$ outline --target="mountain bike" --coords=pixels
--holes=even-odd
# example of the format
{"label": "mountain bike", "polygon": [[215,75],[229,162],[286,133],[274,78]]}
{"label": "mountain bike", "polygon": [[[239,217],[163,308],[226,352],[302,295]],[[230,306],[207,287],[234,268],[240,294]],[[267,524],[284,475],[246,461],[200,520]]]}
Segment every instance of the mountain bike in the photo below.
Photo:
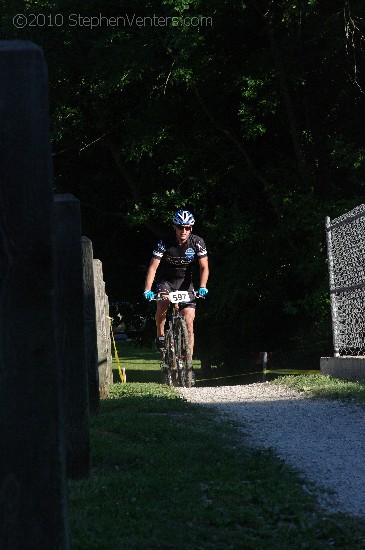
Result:
{"label": "mountain bike", "polygon": [[192,365],[191,350],[189,336],[185,319],[179,310],[179,304],[185,302],[190,302],[192,295],[199,298],[199,294],[186,291],[175,291],[173,292],[162,292],[158,293],[155,299],[160,300],[169,299],[170,305],[167,314],[165,336],[165,345],[162,354],[161,366],[164,377],[164,383],[170,386],[192,387],[195,383],[195,378]]}

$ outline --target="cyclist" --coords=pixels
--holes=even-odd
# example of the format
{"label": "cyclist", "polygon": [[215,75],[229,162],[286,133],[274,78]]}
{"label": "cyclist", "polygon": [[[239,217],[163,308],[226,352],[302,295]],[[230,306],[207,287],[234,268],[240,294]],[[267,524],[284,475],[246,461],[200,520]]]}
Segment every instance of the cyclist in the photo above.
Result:
{"label": "cyclist", "polygon": [[[147,300],[153,299],[156,293],[164,291],[170,292],[180,290],[193,292],[192,269],[194,261],[198,260],[200,272],[200,287],[198,291],[200,296],[204,296],[208,293],[207,284],[209,273],[207,250],[202,238],[192,233],[192,228],[195,222],[193,214],[186,210],[180,210],[175,213],[172,221],[174,230],[164,239],[159,242],[153,251],[152,259],[147,272],[144,295]],[[166,315],[169,305],[169,299],[157,301],[156,320],[157,337],[156,344],[159,351],[164,349],[164,330]],[[190,340],[191,354],[193,354],[194,342],[194,332],[193,325],[195,317],[195,298],[189,302],[181,303],[179,307],[185,318]],[[153,285],[157,270],[157,278],[154,288]]]}

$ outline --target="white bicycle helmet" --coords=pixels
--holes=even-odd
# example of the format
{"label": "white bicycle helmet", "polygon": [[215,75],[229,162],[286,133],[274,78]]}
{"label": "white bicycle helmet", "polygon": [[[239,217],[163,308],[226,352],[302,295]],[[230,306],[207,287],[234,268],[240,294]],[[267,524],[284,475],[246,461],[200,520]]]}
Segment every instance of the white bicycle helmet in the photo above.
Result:
{"label": "white bicycle helmet", "polygon": [[173,218],[173,224],[178,225],[187,225],[192,226],[195,222],[195,220],[192,213],[186,210],[180,210],[175,213],[175,214]]}

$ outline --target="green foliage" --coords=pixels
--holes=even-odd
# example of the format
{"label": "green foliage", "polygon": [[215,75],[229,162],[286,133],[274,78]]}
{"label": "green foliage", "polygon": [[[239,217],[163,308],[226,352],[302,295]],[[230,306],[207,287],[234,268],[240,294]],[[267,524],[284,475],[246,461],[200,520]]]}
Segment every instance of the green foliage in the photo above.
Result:
{"label": "green foliage", "polygon": [[[29,0],[16,12],[62,14],[65,20],[72,13],[146,17],[146,24],[83,26],[35,26],[16,29],[12,24],[13,6],[2,4],[4,38],[32,39],[44,48],[50,73],[50,96],[56,191],[73,193],[82,201],[83,231],[92,239],[96,256],[102,259],[110,297],[135,302],[140,299],[145,272],[156,237],[168,226],[173,211],[181,206],[193,210],[197,218],[196,232],[207,240],[212,268],[208,298],[197,340],[197,349],[220,357],[229,348],[251,350],[330,350],[331,334],[328,304],[324,216],[335,217],[363,201],[365,174],[363,135],[364,126],[362,33],[365,8],[361,1],[322,3],[316,0],[251,3],[212,0],[208,6],[197,0],[151,0],[142,7],[134,0],[122,8],[109,1]],[[168,24],[152,25],[147,21],[155,15],[170,18]],[[199,25],[188,24],[188,18],[197,18]],[[205,335],[213,328],[220,337]]]}

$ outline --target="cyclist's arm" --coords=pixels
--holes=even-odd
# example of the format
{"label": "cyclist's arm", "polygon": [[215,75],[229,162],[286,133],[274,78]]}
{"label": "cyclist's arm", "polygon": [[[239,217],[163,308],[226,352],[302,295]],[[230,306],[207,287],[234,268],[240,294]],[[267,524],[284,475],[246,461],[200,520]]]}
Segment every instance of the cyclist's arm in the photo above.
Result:
{"label": "cyclist's arm", "polygon": [[153,257],[151,260],[147,273],[145,284],[145,290],[151,290],[154,280],[156,272],[157,269],[160,262],[160,259]]}
{"label": "cyclist's arm", "polygon": [[201,258],[199,258],[200,278],[200,287],[205,288],[207,287],[207,283],[209,275],[208,258],[206,255],[205,257]]}

